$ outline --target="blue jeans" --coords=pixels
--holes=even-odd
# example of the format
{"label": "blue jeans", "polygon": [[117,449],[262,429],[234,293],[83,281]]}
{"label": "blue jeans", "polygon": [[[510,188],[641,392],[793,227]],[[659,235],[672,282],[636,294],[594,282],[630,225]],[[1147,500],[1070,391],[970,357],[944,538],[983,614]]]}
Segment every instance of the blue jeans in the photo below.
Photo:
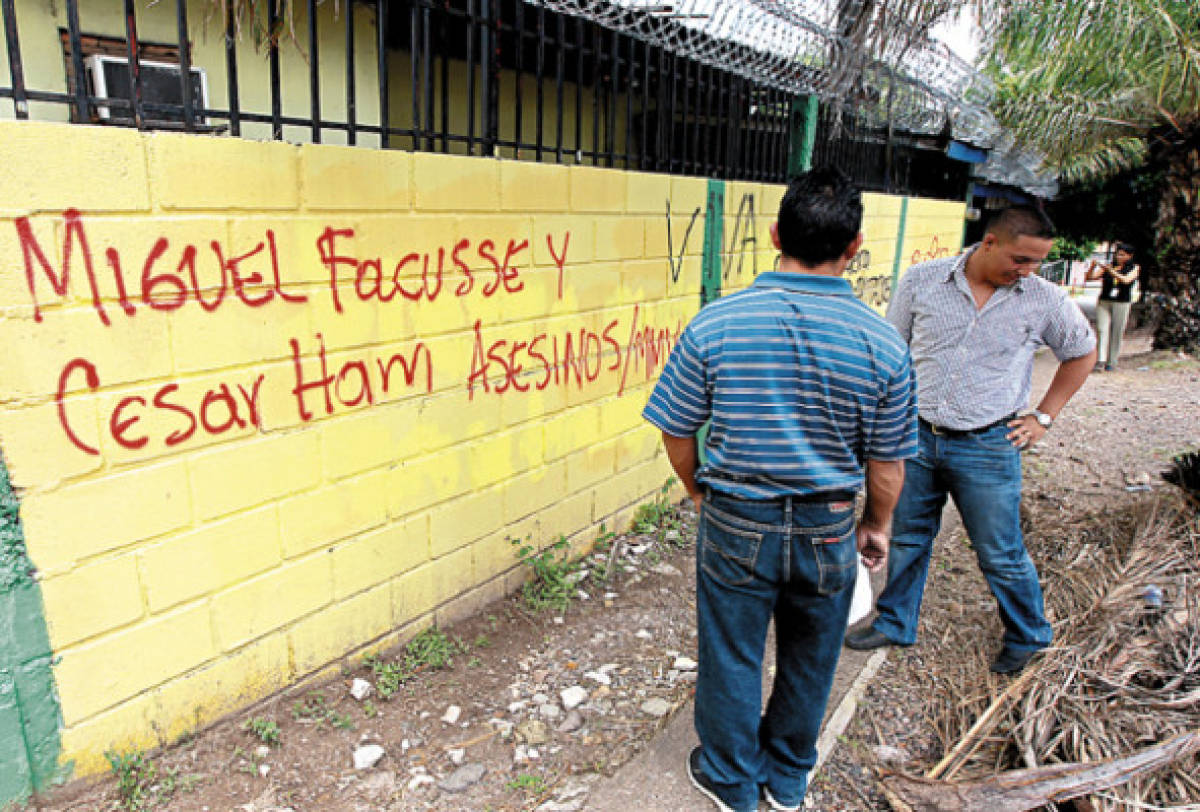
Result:
{"label": "blue jeans", "polygon": [[[797,806],[806,794],[808,775],[816,761],[816,742],[844,635],[857,569],[853,503],[784,501],[756,502],[729,498],[713,493],[703,503],[697,543],[697,600],[699,664],[695,706],[695,727],[703,749],[699,765],[728,806],[739,811],[757,809],[760,785],[766,784],[779,803]],[[765,716],[761,711],[762,662],[768,625],[773,615],[776,625],[776,676]]]}
{"label": "blue jeans", "polygon": [[948,494],[954,499],[977,557],[978,564],[996,600],[1005,630],[1004,645],[1015,652],[1045,648],[1052,641],[1052,629],[1045,617],[1037,570],[1024,546],[1019,517],[1022,478],[1020,453],[1005,436],[1011,430],[1002,425],[977,434],[958,437],[935,435],[923,424],[920,429],[918,458],[906,462],[904,487],[894,515],[886,588],[876,602],[879,613],[873,627],[896,644],[910,645],[916,642],[919,613],[934,540],[939,531],[941,515]]}

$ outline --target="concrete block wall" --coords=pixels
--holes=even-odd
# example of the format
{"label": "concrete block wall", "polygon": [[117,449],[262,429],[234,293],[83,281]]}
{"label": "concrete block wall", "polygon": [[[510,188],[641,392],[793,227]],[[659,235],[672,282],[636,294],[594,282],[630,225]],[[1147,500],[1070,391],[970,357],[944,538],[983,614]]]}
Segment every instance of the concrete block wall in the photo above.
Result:
{"label": "concrete block wall", "polygon": [[[0,122],[0,315],[0,446],[20,507],[24,546],[40,591],[58,701],[57,760],[81,775],[105,769],[104,751],[166,743],[357,651],[393,644],[426,626],[469,614],[520,584],[511,538],[548,544],[566,535],[578,552],[589,547],[600,525],[620,529],[671,474],[655,432],[640,420],[640,410],[679,332],[699,307],[707,180],[591,168],[24,122]],[[782,187],[729,183],[722,264],[731,291],[775,263],[768,232]],[[872,196],[868,236],[892,247],[899,236],[886,214],[895,199]],[[961,230],[962,203],[931,208],[928,226],[948,245]]]}

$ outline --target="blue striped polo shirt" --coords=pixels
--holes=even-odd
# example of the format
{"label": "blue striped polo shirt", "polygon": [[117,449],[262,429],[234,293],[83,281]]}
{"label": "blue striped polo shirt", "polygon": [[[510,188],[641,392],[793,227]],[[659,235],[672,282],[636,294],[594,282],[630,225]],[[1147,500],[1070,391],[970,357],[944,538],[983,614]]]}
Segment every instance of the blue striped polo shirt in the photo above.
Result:
{"label": "blue striped polo shirt", "polygon": [[909,349],[892,326],[854,296],[850,283],[842,278],[773,270],[759,275],[751,287],[708,304],[687,326],[673,350],[642,415],[666,434],[682,437],[694,436],[707,419],[712,421],[706,443],[707,461],[697,472],[697,481],[723,492],[754,499],[862,488],[865,459],[898,460],[915,456],[917,445],[915,387]]}

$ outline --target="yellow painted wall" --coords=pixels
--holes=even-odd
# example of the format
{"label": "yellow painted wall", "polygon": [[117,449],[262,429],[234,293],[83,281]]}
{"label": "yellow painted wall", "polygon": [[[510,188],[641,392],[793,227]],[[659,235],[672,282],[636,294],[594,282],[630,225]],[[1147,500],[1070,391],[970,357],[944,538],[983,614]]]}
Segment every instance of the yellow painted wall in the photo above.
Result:
{"label": "yellow painted wall", "polygon": [[[600,523],[618,529],[670,473],[656,435],[639,417],[670,343],[698,308],[707,180],[640,173],[428,154],[263,142],[44,123],[0,122],[0,341],[0,446],[21,499],[28,554],[39,570],[63,714],[63,757],[84,774],[104,769],[103,751],[169,741],[354,652],[398,642],[425,625],[465,616],[518,585],[510,537],[547,544],[566,534],[578,551],[589,547]],[[728,184],[726,214],[737,220],[737,198],[754,201],[753,243],[733,243],[734,225],[725,223],[730,291],[774,264],[767,231],[783,189],[774,185]],[[962,203],[916,206],[929,233],[947,234],[961,225]],[[866,231],[886,255],[894,200],[871,197]],[[579,364],[565,362],[569,341]]]}
{"label": "yellow painted wall", "polygon": [[956,254],[962,249],[962,226],[966,205],[959,201],[942,201],[911,198],[909,202],[900,266],[902,271],[915,263]]}

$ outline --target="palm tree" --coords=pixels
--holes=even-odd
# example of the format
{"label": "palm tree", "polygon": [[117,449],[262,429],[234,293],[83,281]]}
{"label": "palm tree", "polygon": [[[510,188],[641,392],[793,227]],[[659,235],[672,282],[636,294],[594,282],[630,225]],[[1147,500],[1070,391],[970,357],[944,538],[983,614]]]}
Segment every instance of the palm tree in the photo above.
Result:
{"label": "palm tree", "polygon": [[986,69],[998,84],[994,113],[1019,142],[1040,149],[1065,181],[1093,180],[1147,164],[1162,171],[1163,180],[1155,230],[1162,274],[1148,282],[1162,315],[1155,346],[1200,349],[1200,4],[1191,0],[1001,0],[988,11],[993,35]]}

